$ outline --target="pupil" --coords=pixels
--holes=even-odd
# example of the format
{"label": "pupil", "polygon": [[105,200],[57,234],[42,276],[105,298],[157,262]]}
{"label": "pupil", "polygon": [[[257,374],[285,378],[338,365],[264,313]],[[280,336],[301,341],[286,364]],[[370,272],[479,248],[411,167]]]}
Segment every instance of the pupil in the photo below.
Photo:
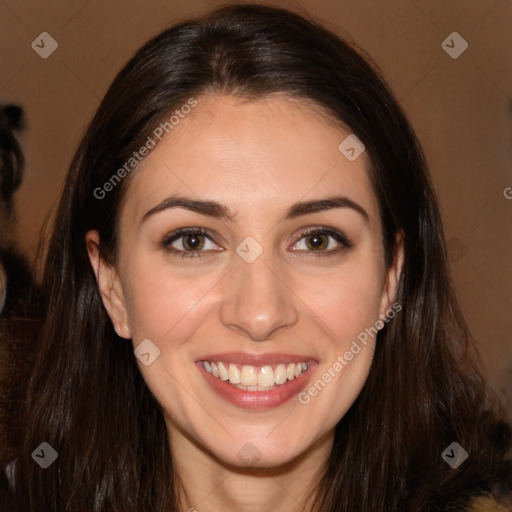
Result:
{"label": "pupil", "polygon": [[318,248],[323,246],[324,245],[324,241],[322,239],[323,235],[313,235],[309,238],[310,242],[310,246],[311,246],[314,248]]}
{"label": "pupil", "polygon": [[200,240],[198,236],[194,235],[188,235],[185,239],[185,244],[186,248],[191,249],[196,249],[202,245]]}

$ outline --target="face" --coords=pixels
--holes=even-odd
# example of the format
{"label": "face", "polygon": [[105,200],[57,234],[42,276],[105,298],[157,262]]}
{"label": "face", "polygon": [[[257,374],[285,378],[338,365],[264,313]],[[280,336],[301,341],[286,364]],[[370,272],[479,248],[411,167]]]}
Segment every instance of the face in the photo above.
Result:
{"label": "face", "polygon": [[198,97],[198,105],[155,147],[132,174],[120,214],[120,242],[116,266],[108,267],[98,255],[98,232],[87,233],[88,249],[106,307],[119,334],[137,349],[140,372],[164,410],[172,447],[194,445],[194,449],[231,465],[277,466],[293,460],[329,436],[359,394],[369,374],[376,340],[369,335],[363,344],[359,335],[377,324],[393,305],[401,263],[400,251],[391,268],[385,266],[378,206],[368,175],[369,160],[365,152],[352,162],[337,148],[351,132],[337,127],[309,105],[282,96],[247,102],[230,96]]}

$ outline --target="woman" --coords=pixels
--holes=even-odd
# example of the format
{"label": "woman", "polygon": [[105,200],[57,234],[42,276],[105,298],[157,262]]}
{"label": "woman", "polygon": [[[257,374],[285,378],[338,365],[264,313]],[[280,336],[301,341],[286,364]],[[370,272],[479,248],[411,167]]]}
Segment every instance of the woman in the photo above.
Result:
{"label": "woman", "polygon": [[418,140],[377,72],[349,45],[315,23],[284,10],[260,6],[225,6],[202,18],[179,24],[148,42],[119,73],[93,119],[68,172],[45,268],[46,315],[36,346],[20,445],[9,473],[8,511],[211,511],[215,510],[360,511],[511,510],[511,466],[505,455],[510,445],[510,429],[493,410],[495,403],[476,367],[476,357],[451,285],[439,212]]}

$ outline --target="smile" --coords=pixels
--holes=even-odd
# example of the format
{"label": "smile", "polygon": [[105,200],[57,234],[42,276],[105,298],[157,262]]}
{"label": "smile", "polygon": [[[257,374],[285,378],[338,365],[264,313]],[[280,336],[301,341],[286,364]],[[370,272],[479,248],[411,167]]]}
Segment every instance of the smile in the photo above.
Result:
{"label": "smile", "polygon": [[228,363],[209,361],[202,361],[205,369],[208,373],[223,381],[227,381],[235,387],[243,390],[252,392],[257,391],[269,391],[277,386],[281,385],[298,377],[308,369],[308,363],[304,362],[294,363],[280,363],[276,365],[267,365],[260,367],[249,365],[239,365],[232,363]]}
{"label": "smile", "polygon": [[310,356],[304,356],[281,354],[263,354],[257,355],[234,353],[205,355],[195,363],[212,391],[220,398],[239,408],[257,410],[267,410],[285,403],[290,400],[306,387],[318,365],[318,361]]}

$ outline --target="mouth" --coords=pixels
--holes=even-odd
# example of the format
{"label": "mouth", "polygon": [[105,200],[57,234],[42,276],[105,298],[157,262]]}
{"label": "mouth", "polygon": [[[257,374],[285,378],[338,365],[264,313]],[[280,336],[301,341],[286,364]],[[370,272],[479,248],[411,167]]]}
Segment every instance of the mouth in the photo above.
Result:
{"label": "mouth", "polygon": [[218,396],[239,407],[251,409],[264,409],[278,406],[287,401],[300,392],[306,385],[314,369],[319,365],[317,361],[309,357],[280,355],[276,354],[267,356],[251,356],[240,354],[219,354],[196,361],[196,365]]}

